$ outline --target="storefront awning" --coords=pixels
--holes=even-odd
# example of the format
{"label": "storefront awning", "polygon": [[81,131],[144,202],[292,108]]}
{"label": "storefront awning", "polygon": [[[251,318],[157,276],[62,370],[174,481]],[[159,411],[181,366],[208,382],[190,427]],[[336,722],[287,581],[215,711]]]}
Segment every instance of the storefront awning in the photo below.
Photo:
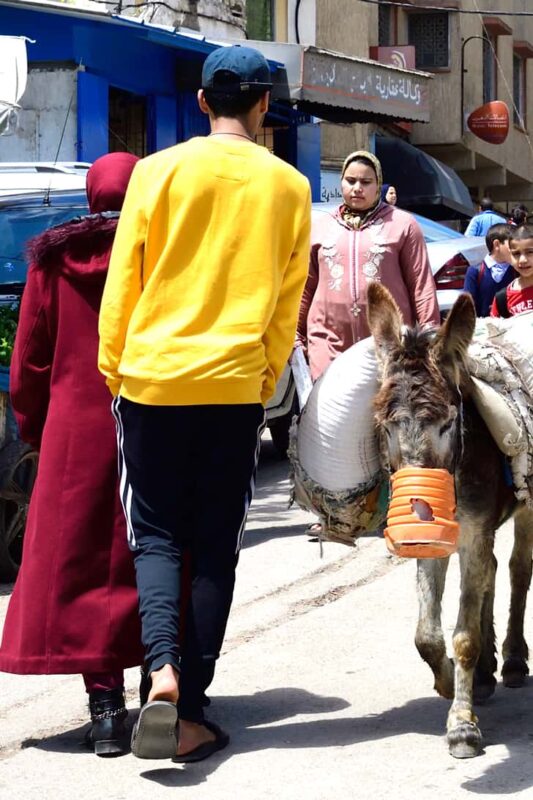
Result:
{"label": "storefront awning", "polygon": [[269,59],[284,65],[285,69],[278,70],[279,79],[274,85],[273,98],[296,103],[299,110],[328,121],[348,123],[353,122],[408,121],[429,122],[429,82],[432,76],[422,72],[397,68],[366,59],[356,58],[310,46],[275,42],[247,41],[247,44],[258,49]]}
{"label": "storefront awning", "polygon": [[382,165],[384,182],[395,185],[398,193],[399,205],[404,209],[421,214],[435,220],[470,218],[475,211],[468,188],[453,169],[419,149],[399,138],[375,136],[375,152]]}

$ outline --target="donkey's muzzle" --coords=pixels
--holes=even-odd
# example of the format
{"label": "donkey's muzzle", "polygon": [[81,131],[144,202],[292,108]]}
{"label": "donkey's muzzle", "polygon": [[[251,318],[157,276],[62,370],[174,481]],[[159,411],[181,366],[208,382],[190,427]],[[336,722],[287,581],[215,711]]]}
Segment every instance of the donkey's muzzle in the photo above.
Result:
{"label": "donkey's muzzle", "polygon": [[387,527],[384,532],[387,546],[392,553],[404,557],[427,558],[436,558],[447,557],[458,549],[459,524],[455,521],[456,504],[454,478],[447,470],[413,467],[404,467],[391,476],[392,492],[387,519]]}

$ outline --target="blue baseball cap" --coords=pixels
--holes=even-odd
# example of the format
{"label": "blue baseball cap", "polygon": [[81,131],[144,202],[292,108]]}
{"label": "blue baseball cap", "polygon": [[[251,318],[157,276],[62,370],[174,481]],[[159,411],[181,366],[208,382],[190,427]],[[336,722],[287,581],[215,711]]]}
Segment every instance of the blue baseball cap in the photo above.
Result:
{"label": "blue baseball cap", "polygon": [[202,73],[202,88],[229,93],[238,93],[252,89],[260,89],[266,92],[272,88],[270,71],[267,61],[259,51],[251,48],[239,45],[233,45],[228,47],[220,47],[213,51],[204,62]]}

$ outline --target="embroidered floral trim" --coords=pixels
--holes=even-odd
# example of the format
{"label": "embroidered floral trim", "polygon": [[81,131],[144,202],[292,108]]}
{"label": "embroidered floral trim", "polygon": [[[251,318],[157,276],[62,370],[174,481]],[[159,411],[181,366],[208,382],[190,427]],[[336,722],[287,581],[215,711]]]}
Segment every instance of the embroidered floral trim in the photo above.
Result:
{"label": "embroidered floral trim", "polygon": [[372,279],[381,281],[380,271],[380,267],[385,254],[389,249],[382,237],[383,235],[384,224],[383,220],[376,220],[376,222],[371,224],[367,229],[373,243],[368,250],[367,259],[362,266],[362,271],[365,276]]}
{"label": "embroidered floral trim", "polygon": [[329,271],[330,279],[328,283],[328,287],[330,290],[340,292],[342,285],[342,281],[344,274],[344,267],[341,261],[341,257],[337,250],[336,242],[329,244],[323,244],[322,248],[325,265]]}

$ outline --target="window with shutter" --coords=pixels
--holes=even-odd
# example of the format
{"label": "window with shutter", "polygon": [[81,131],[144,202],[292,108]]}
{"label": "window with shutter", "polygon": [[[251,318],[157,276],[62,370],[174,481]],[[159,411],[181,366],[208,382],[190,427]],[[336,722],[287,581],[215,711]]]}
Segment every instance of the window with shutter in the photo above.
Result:
{"label": "window with shutter", "polygon": [[429,12],[425,13],[408,13],[408,34],[409,44],[414,45],[416,49],[416,67],[420,69],[444,69],[449,67],[449,14],[445,12]]}

